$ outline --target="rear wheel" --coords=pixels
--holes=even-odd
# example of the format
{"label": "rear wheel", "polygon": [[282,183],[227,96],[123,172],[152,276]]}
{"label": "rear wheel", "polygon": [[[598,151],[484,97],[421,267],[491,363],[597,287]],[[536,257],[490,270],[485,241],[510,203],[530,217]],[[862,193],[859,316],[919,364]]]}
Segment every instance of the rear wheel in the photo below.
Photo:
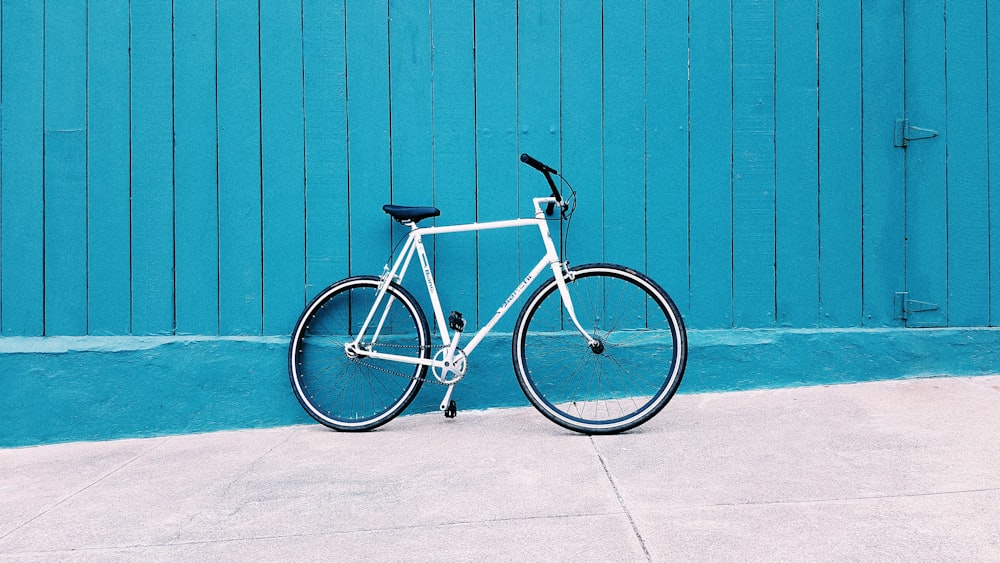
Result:
{"label": "rear wheel", "polygon": [[639,426],[657,414],[670,400],[679,386],[686,363],[687,349],[686,333],[681,315],[667,293],[648,277],[631,269],[609,264],[590,264],[571,269],[567,287],[578,320],[594,341],[590,343],[581,335],[567,313],[556,280],[551,278],[530,296],[518,318],[513,334],[513,359],[516,376],[528,399],[542,414],[561,426],[587,434],[612,434]]}
{"label": "rear wheel", "polygon": [[293,392],[304,409],[318,422],[337,430],[354,431],[369,430],[387,422],[403,411],[418,393],[426,373],[426,366],[371,358],[364,352],[373,351],[424,359],[430,357],[429,330],[425,316],[414,297],[399,285],[391,282],[357,350],[351,350],[347,345],[355,340],[378,295],[379,278],[371,276],[349,278],[335,283],[323,291],[306,307],[294,329],[289,349],[289,375]]}

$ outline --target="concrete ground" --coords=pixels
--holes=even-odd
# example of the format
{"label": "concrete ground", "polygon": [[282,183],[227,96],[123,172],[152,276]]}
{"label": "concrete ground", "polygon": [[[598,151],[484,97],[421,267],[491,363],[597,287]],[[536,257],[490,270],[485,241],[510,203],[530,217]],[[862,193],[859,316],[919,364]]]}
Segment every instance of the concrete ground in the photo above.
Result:
{"label": "concrete ground", "polygon": [[234,560],[293,561],[525,561],[844,561],[1000,561],[1000,376],[949,377],[718,394],[678,395],[657,418],[629,434],[591,438],[562,430],[531,409],[463,411],[452,421],[437,414],[400,417],[371,434],[340,434],[317,425],[0,450],[0,561]]}

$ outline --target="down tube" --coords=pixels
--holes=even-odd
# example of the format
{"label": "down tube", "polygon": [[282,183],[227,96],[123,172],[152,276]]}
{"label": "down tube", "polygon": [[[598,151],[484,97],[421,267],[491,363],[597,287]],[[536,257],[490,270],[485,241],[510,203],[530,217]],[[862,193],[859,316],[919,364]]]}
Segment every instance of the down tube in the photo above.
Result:
{"label": "down tube", "polygon": [[536,265],[498,309],[496,313],[489,322],[478,331],[468,345],[463,349],[467,356],[472,354],[471,353],[506,313],[534,280],[550,262],[550,258],[546,255]]}

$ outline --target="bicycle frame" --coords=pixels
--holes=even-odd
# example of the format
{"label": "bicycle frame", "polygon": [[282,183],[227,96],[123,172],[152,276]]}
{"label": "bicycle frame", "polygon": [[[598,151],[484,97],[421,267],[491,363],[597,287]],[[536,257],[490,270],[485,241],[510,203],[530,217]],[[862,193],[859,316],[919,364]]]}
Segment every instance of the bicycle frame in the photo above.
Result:
{"label": "bicycle frame", "polygon": [[[533,198],[535,214],[530,218],[442,226],[418,227],[414,221],[405,223],[411,228],[400,254],[382,275],[376,298],[356,338],[345,346],[345,351],[353,357],[362,356],[436,368],[454,376],[441,380],[448,388],[440,409],[447,408],[454,385],[465,375],[466,361],[455,362],[455,357],[462,331],[457,329],[454,335],[449,334],[434,278],[421,237],[441,234],[537,226],[545,249],[544,255],[500,306],[492,318],[474,334],[468,345],[459,352],[467,358],[546,267],[550,268],[557,283],[567,314],[575,327],[591,347],[598,342],[582,326],[577,318],[566,284],[566,273],[552,239],[542,206],[559,203],[554,197]],[[383,308],[381,318],[376,319],[390,281],[401,283],[415,253],[418,257],[432,306],[435,320],[439,326],[444,353],[443,358],[416,358],[375,351],[375,346],[393,298]],[[374,323],[375,327],[365,349],[361,344]]]}

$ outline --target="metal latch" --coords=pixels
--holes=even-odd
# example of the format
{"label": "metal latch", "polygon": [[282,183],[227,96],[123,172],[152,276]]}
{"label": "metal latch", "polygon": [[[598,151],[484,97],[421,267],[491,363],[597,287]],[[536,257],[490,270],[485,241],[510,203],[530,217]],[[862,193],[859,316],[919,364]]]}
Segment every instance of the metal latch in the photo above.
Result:
{"label": "metal latch", "polygon": [[909,125],[907,117],[896,118],[895,124],[894,143],[895,147],[905,148],[911,140],[929,139],[937,136],[938,132],[934,130],[917,127]]}
{"label": "metal latch", "polygon": [[895,292],[894,299],[895,320],[907,321],[911,313],[917,313],[935,311],[940,308],[937,304],[910,299],[908,299],[908,292]]}

